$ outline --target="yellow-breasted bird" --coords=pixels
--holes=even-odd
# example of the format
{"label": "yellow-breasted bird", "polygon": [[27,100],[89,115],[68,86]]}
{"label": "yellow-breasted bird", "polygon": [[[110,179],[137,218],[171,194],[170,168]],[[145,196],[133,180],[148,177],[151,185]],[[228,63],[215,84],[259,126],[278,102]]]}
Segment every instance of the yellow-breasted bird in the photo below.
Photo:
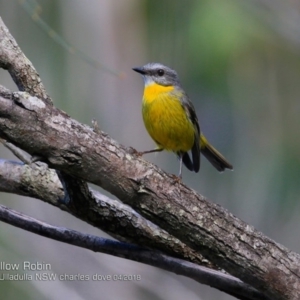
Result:
{"label": "yellow-breasted bird", "polygon": [[[177,73],[172,69],[159,63],[149,63],[144,66],[132,69],[142,75],[145,83],[142,105],[142,113],[145,126],[149,134],[158,146],[158,148],[148,151],[140,152],[143,154],[165,150],[174,152],[179,157],[180,163],[179,177],[182,178],[182,161],[189,170],[198,172],[200,168],[200,151],[218,171],[223,171],[226,169],[233,169],[232,165],[210,144],[201,132],[194,106],[180,84]],[[192,160],[187,152],[191,149]]]}

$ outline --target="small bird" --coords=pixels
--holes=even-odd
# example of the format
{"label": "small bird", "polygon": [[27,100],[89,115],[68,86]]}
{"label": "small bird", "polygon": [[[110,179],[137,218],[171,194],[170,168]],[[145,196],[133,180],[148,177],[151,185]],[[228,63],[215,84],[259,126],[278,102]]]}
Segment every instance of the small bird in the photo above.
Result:
{"label": "small bird", "polygon": [[[141,152],[141,155],[148,153],[163,151],[163,150],[172,151],[178,156],[180,163],[179,173],[178,177],[182,179],[182,162],[191,171],[198,172],[200,168],[200,152],[204,155],[213,166],[219,171],[223,171],[226,169],[233,169],[233,167],[207,140],[201,132],[195,109],[191,101],[181,86],[176,71],[159,63],[149,63],[141,67],[132,68],[133,70],[141,74],[144,80],[145,85],[142,103],[142,114],[145,126],[149,134],[157,145],[157,149]],[[191,150],[192,160],[187,152]]]}

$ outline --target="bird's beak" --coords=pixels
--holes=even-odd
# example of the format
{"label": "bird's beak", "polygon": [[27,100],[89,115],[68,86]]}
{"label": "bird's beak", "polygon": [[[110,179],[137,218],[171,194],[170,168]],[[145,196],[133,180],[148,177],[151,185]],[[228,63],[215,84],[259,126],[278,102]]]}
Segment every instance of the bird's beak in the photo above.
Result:
{"label": "bird's beak", "polygon": [[143,75],[147,74],[146,73],[145,70],[141,67],[136,67],[131,69]]}

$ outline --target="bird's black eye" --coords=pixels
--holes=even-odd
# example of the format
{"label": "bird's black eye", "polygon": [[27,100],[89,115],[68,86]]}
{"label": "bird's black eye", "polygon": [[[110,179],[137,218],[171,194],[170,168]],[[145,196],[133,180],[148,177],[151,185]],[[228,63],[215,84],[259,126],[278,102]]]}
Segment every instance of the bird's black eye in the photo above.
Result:
{"label": "bird's black eye", "polygon": [[159,69],[157,72],[157,73],[159,76],[163,76],[164,74],[165,73],[163,69]]}

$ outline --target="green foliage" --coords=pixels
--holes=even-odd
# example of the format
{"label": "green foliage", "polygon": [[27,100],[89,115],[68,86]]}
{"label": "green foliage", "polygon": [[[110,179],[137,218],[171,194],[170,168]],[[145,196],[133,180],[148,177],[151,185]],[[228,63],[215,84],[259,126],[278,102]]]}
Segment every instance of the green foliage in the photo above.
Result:
{"label": "green foliage", "polygon": [[191,14],[189,28],[189,46],[188,48],[190,61],[189,65],[194,69],[195,74],[200,75],[202,79],[208,88],[215,88],[215,84],[224,81],[230,60],[246,47],[251,41],[248,35],[247,28],[251,27],[253,20],[250,19],[249,16],[231,1],[226,1],[212,0],[210,1],[199,1]]}

